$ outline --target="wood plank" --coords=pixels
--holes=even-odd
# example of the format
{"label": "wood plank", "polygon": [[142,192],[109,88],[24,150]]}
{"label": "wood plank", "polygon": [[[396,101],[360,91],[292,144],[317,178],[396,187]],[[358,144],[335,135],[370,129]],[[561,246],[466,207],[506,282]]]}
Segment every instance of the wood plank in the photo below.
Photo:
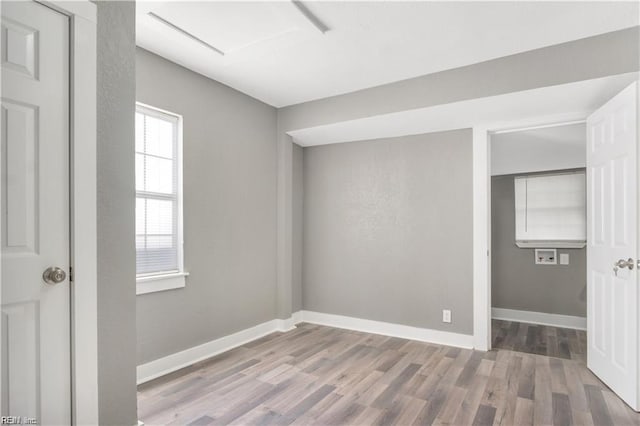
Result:
{"label": "wood plank", "polygon": [[552,338],[564,339],[572,357],[563,359],[502,349],[486,352],[475,351],[306,324],[286,333],[275,333],[138,387],[138,410],[140,419],[148,424],[205,425],[213,424],[262,425],[356,424],[434,424],[523,425],[542,424],[590,426],[640,424],[640,415],[631,410],[586,368],[581,352],[586,350],[586,338],[581,332],[525,325],[513,322],[498,322],[499,329],[494,331],[494,340],[521,349],[549,353],[553,352]]}
{"label": "wood plank", "polygon": [[573,424],[573,421],[571,413],[571,408],[569,399],[568,395],[554,392],[552,395],[553,426],[569,426]]}
{"label": "wood plank", "polygon": [[586,361],[586,331],[569,329],[557,327],[529,324],[496,320],[492,320],[492,345],[494,349],[505,349],[528,353],[581,361]]}
{"label": "wood plank", "polygon": [[534,398],[535,402],[534,407],[534,424],[551,424],[553,420],[551,374],[549,363],[550,358],[545,356],[538,356],[533,358],[535,362],[535,385]]}
{"label": "wood plank", "polygon": [[535,397],[535,379],[536,375],[535,358],[528,356],[523,356],[521,366],[519,373],[518,390],[517,395],[521,398],[525,398],[533,400]]}
{"label": "wood plank", "polygon": [[473,425],[482,426],[488,426],[493,425],[494,417],[495,419],[496,408],[492,406],[484,405],[480,404],[473,420]]}
{"label": "wood plank", "polygon": [[372,405],[378,408],[386,408],[390,406],[394,399],[398,394],[403,385],[413,377],[420,367],[420,365],[411,363],[407,366],[372,403]]}
{"label": "wood plank", "polygon": [[295,406],[284,414],[286,417],[294,419],[300,416],[308,411],[317,404],[323,399],[330,394],[335,390],[335,386],[324,385],[301,401]]}
{"label": "wood plank", "polygon": [[516,407],[514,419],[514,425],[522,426],[533,425],[534,419],[534,401],[526,398],[518,398],[516,403]]}
{"label": "wood plank", "polygon": [[585,385],[584,387],[593,421],[594,425],[605,426],[612,425],[614,424],[603,396],[600,388],[592,385]]}
{"label": "wood plank", "polygon": [[638,418],[638,413],[635,412],[618,397],[613,393],[609,391],[604,391],[602,394],[607,406],[612,422],[617,425],[623,425],[627,424],[631,425],[636,424],[640,424],[640,420]]}
{"label": "wood plank", "polygon": [[469,386],[464,400],[458,410],[458,412],[455,418],[455,424],[466,425],[472,422],[480,404],[487,382],[487,378],[479,375],[474,377]]}

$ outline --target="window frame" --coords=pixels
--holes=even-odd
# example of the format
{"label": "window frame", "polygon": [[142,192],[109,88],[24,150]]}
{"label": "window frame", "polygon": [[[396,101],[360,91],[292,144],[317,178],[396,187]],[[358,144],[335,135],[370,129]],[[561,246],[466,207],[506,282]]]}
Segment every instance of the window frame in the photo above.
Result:
{"label": "window frame", "polygon": [[[184,268],[183,191],[183,119],[182,115],[159,108],[140,102],[136,102],[135,109],[135,113],[142,113],[146,115],[156,117],[164,120],[171,119],[175,124],[176,133],[174,142],[175,146],[175,156],[174,160],[175,164],[176,180],[176,216],[177,266],[177,271],[138,274],[136,270],[136,294],[139,295],[185,287],[188,274]],[[135,197],[137,200],[139,191],[135,187]],[[134,156],[138,152],[134,150]]]}

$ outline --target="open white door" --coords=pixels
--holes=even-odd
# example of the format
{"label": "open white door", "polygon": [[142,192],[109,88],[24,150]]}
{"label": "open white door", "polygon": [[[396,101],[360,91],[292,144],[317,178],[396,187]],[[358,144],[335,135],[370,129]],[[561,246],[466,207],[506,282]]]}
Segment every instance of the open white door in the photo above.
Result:
{"label": "open white door", "polygon": [[590,116],[587,121],[587,267],[588,367],[629,405],[636,411],[640,410],[638,369],[639,319],[638,315],[639,303],[637,260],[638,225],[637,124],[637,88],[635,83],[625,89]]}
{"label": "open white door", "polygon": [[62,425],[71,423],[70,291],[68,275],[70,262],[69,195],[69,18],[39,3],[2,1],[0,5],[1,13],[1,152],[0,196],[1,214],[1,307],[2,321],[1,340],[2,358],[0,412],[3,423],[37,422],[37,424]]}

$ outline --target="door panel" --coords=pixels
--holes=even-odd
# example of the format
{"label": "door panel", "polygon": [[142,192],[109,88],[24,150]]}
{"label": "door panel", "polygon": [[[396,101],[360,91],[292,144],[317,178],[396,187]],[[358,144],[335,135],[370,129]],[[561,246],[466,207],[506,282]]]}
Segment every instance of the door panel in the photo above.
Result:
{"label": "door panel", "polygon": [[[638,318],[637,242],[638,230],[637,199],[637,90],[635,82],[612,99],[587,119],[587,195],[587,230],[587,261],[588,367],[626,402],[638,411],[638,341],[639,337]],[[632,259],[633,268],[614,268],[616,261]]]}
{"label": "door panel", "polygon": [[21,105],[8,100],[3,100],[1,109],[3,120],[3,128],[6,135],[5,141],[2,145],[3,150],[2,156],[5,160],[5,164],[7,179],[3,181],[3,194],[2,205],[6,206],[2,232],[3,240],[3,253],[37,254],[38,250],[38,238],[36,212],[38,193],[35,170],[37,146],[36,141],[36,116],[37,107],[30,105]]}
{"label": "door panel", "polygon": [[30,417],[43,424],[69,424],[71,420],[70,353],[70,290],[68,278],[55,285],[46,284],[41,275],[47,267],[56,266],[69,273],[69,98],[69,23],[68,18],[40,4],[32,2],[4,2],[0,4],[2,14],[1,29],[1,56],[2,78],[1,121],[2,130],[0,158],[2,218],[1,222],[2,286],[2,390],[1,409],[2,415]]}
{"label": "door panel", "polygon": [[30,301],[3,306],[2,313],[2,320],[6,327],[6,336],[3,340],[4,354],[9,362],[9,371],[6,377],[7,383],[7,399],[9,409],[5,412],[12,414],[25,413],[30,417],[37,417],[39,410],[39,387],[37,373],[39,369],[39,353],[38,349],[39,333],[38,315],[39,309],[38,302]]}

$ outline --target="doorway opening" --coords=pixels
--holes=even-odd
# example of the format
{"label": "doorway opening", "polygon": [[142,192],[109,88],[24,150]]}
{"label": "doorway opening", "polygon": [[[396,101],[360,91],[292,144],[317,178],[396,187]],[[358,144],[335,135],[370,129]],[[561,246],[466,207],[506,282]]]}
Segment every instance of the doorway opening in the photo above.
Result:
{"label": "doorway opening", "polygon": [[583,120],[572,122],[495,132],[490,135],[491,273],[491,346],[496,349],[503,349],[575,360],[586,364],[587,293],[586,242],[586,126]]}

